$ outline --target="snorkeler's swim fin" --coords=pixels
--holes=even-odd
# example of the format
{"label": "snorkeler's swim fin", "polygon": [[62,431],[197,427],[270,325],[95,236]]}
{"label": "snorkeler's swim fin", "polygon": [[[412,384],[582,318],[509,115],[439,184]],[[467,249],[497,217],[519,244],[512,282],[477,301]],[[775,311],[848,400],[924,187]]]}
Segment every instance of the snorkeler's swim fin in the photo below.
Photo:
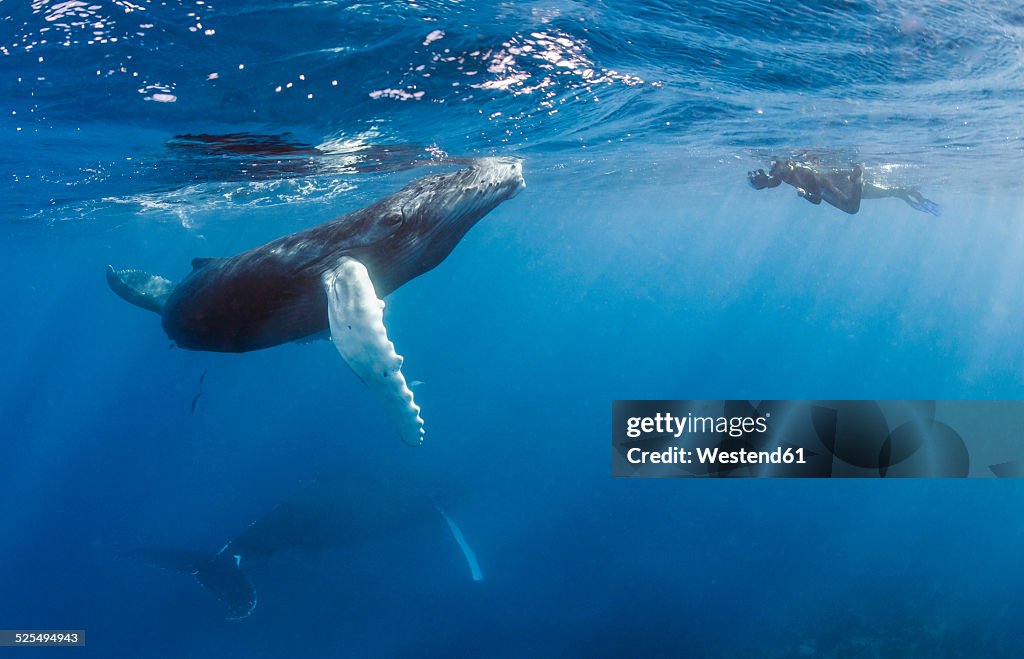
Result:
{"label": "snorkeler's swim fin", "polygon": [[930,200],[922,198],[920,202],[915,201],[908,198],[907,203],[913,208],[919,211],[928,213],[934,216],[940,216],[941,210],[938,204]]}
{"label": "snorkeler's swim fin", "polygon": [[248,617],[256,607],[257,599],[254,586],[239,568],[240,558],[223,552],[213,556],[206,553],[163,547],[143,547],[127,553],[126,557],[133,558],[159,568],[192,575],[205,590],[228,606],[227,619],[242,619]]}

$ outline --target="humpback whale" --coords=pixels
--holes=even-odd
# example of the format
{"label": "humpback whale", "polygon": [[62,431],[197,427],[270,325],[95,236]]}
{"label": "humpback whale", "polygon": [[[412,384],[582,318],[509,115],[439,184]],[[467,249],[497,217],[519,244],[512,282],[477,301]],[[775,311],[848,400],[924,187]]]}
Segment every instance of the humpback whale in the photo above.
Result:
{"label": "humpback whale", "polygon": [[383,324],[383,298],[410,280],[436,267],[478,220],[525,187],[520,159],[494,157],[469,160],[470,166],[454,172],[423,177],[371,205],[325,223],[277,239],[231,257],[193,259],[191,273],[178,283],[140,270],[107,268],[107,283],[123,300],[160,315],[164,331],[177,345],[187,349],[226,352],[246,352],[310,338],[328,331],[337,350],[362,381],[388,405],[405,442],[415,445],[423,442],[423,421],[401,371],[402,357],[397,354]]}
{"label": "humpback whale", "polygon": [[403,529],[431,523],[438,529],[446,525],[465,558],[473,581],[482,581],[483,575],[474,553],[461,530],[446,512],[434,504],[428,488],[409,475],[380,477],[370,482],[338,472],[328,472],[251,524],[215,554],[165,547],[142,547],[124,555],[157,567],[193,576],[201,586],[227,606],[227,618],[240,619],[250,616],[257,604],[256,588],[240,568],[247,561],[288,551],[338,548],[385,537]]}

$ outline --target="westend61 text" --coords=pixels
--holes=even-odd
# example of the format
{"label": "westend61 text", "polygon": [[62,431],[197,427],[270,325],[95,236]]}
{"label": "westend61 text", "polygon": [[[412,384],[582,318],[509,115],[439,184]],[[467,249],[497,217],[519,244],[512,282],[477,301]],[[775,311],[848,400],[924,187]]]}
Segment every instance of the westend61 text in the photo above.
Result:
{"label": "westend61 text", "polygon": [[660,451],[646,451],[635,447],[628,450],[626,457],[631,464],[692,464],[695,455],[700,464],[711,465],[776,464],[806,464],[803,448],[786,448],[778,447],[770,451],[755,451],[747,449],[741,449],[733,451],[724,451],[718,448],[698,448],[691,450],[675,447]]}

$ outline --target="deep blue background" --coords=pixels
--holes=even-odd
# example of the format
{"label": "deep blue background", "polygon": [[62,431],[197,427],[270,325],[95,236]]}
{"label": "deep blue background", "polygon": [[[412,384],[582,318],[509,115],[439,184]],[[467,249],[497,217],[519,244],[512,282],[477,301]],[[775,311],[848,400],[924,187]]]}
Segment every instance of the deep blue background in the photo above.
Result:
{"label": "deep blue background", "polygon": [[[0,537],[0,628],[87,628],[89,656],[547,656],[656,654],[666,656],[1019,656],[1021,489],[1015,482],[874,482],[612,481],[608,449],[611,400],[645,398],[1019,398],[1024,367],[1019,169],[1019,12],[997,3],[890,8],[888,3],[734,3],[480,4],[263,6],[175,4],[126,13],[117,3],[99,3],[108,43],[85,43],[94,28],[68,28],[73,44],[61,46],[53,7],[3,6],[0,141],[5,187],[0,267],[0,496],[7,525]],[[175,133],[280,132],[351,155],[357,144],[411,144],[424,162],[428,146],[456,155],[516,154],[524,158],[528,189],[484,219],[441,266],[388,298],[387,320],[427,423],[427,442],[419,450],[401,446],[382,410],[325,341],[234,356],[171,350],[155,316],[126,305],[107,290],[102,271],[109,262],[182,278],[192,257],[226,255],[359,207],[429,170],[352,171],[342,155],[322,159],[294,175],[255,180],[244,160],[194,158],[163,146]],[[279,556],[245,565],[261,597],[253,617],[234,623],[189,579],[117,557],[139,545],[160,544],[212,551],[324,468],[365,474],[406,468],[433,475],[481,562],[486,580],[474,584],[442,522],[342,550]],[[893,200],[867,201],[856,217],[802,202],[789,188],[755,193],[743,178],[772,152],[830,148],[920,186],[944,208],[935,219]],[[493,70],[488,52],[525,46],[511,70]],[[371,96],[386,88],[425,93],[419,101]],[[156,89],[177,96],[173,104],[143,100]],[[523,84],[470,87],[515,74]],[[383,509],[386,499],[352,502]]]}

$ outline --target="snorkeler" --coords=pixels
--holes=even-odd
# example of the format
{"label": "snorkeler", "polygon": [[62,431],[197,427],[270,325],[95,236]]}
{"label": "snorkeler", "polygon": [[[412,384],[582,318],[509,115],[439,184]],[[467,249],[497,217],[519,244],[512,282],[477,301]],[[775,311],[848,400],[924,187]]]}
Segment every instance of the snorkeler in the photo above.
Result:
{"label": "snorkeler", "polygon": [[938,216],[941,210],[936,203],[925,198],[913,187],[890,186],[876,181],[865,181],[863,168],[855,163],[851,169],[831,169],[819,171],[805,162],[777,159],[772,161],[768,173],[761,169],[748,172],[748,178],[754,189],[774,188],[784,182],[793,186],[799,196],[816,205],[824,201],[849,214],[854,214],[859,211],[861,199],[892,197],[899,198],[916,210]]}

